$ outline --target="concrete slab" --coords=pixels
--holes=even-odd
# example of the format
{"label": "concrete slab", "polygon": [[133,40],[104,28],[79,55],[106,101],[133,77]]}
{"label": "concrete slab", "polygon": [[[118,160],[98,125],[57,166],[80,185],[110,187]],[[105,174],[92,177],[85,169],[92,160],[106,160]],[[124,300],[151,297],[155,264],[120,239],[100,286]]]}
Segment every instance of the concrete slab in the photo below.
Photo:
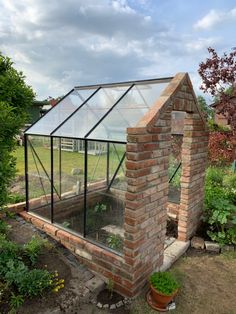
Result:
{"label": "concrete slab", "polygon": [[184,242],[179,240],[175,240],[173,243],[164,250],[164,257],[163,264],[160,269],[161,271],[165,271],[169,269],[173,264],[176,261],[185,253],[188,248],[190,244],[190,241]]}
{"label": "concrete slab", "polygon": [[90,291],[92,293],[98,293],[102,290],[103,290],[105,286],[105,282],[101,279],[98,277],[96,276],[86,282],[85,285]]}

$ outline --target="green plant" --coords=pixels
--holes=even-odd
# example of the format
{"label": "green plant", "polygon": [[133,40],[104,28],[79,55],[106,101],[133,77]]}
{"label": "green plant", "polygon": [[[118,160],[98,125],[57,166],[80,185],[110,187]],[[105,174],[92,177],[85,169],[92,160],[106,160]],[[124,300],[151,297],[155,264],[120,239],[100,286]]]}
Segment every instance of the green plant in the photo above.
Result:
{"label": "green plant", "polygon": [[25,201],[25,195],[19,194],[15,193],[17,194],[9,194],[8,199],[8,203],[10,204],[14,204]]}
{"label": "green plant", "polygon": [[118,250],[121,249],[123,243],[123,239],[118,235],[114,235],[112,234],[108,236],[106,240],[109,248]]}
{"label": "green plant", "polygon": [[114,280],[110,278],[108,279],[107,288],[108,292],[109,290],[110,296],[110,300],[112,298],[114,289]]}
{"label": "green plant", "polygon": [[235,180],[234,175],[226,168],[215,168],[211,167],[207,170],[205,184],[204,215],[203,220],[208,223],[208,228],[207,233],[212,240],[218,242],[222,245],[227,244],[236,244],[236,189],[234,188]]}
{"label": "green plant", "polygon": [[101,213],[106,211],[107,209],[107,208],[106,204],[104,204],[99,202],[95,205],[94,210],[94,212],[97,213]]}
{"label": "green plant", "polygon": [[8,269],[7,265],[9,261],[13,261],[13,262],[21,260],[19,255],[20,249],[18,245],[6,239],[6,236],[0,234],[0,276],[4,276],[6,273]]}
{"label": "green plant", "polygon": [[11,309],[14,309],[15,310],[19,308],[24,302],[24,297],[21,295],[16,295],[13,293],[11,294],[10,303]]}
{"label": "green plant", "polygon": [[12,154],[12,153],[16,147],[16,140],[15,136],[19,133],[20,129],[25,123],[27,119],[27,109],[31,104],[34,97],[35,96],[32,89],[24,82],[25,78],[22,72],[18,71],[13,67],[13,63],[8,57],[4,56],[0,52],[0,113],[1,111],[0,118],[0,207],[6,206],[8,199],[8,191],[16,172],[15,165],[16,161]]}
{"label": "green plant", "polygon": [[33,236],[31,240],[28,243],[24,245],[23,250],[24,248],[24,253],[30,260],[32,264],[35,264],[38,257],[42,250],[45,246],[47,242],[46,240],[39,237],[37,237]]}
{"label": "green plant", "polygon": [[50,288],[52,285],[52,281],[51,274],[46,270],[36,269],[34,269],[28,272],[24,273],[23,274],[23,275],[17,283],[17,286],[18,290],[22,295],[31,297],[39,295],[42,295],[43,291],[46,289]]}
{"label": "green plant", "polygon": [[62,224],[62,225],[64,228],[68,228],[70,226],[70,222],[66,221],[65,220]]}
{"label": "green plant", "polygon": [[150,276],[149,280],[152,286],[158,291],[166,295],[170,295],[177,290],[180,286],[176,280],[171,273],[167,272],[155,272]]}
{"label": "green plant", "polygon": [[11,226],[7,224],[4,220],[1,219],[0,222],[0,234],[7,234],[11,228]]}

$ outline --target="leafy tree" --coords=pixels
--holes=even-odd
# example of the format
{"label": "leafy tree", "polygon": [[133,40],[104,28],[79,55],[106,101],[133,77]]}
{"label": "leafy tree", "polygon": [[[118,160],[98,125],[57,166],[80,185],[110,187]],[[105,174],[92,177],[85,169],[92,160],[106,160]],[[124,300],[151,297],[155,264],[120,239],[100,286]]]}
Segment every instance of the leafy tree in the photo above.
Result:
{"label": "leafy tree", "polygon": [[16,135],[19,134],[20,129],[24,124],[27,118],[26,110],[30,105],[35,95],[31,87],[27,86],[24,80],[25,78],[22,72],[17,71],[13,66],[13,62],[7,57],[0,53],[0,208],[8,202],[8,189],[15,175],[15,160],[12,153],[16,146]]}
{"label": "leafy tree", "polygon": [[208,51],[211,57],[206,59],[206,61],[199,64],[199,68],[198,72],[202,79],[202,84],[200,88],[206,93],[209,93],[218,100],[221,106],[220,112],[228,118],[232,131],[236,133],[236,106],[232,103],[231,98],[233,95],[236,96],[236,89],[235,85],[236,81],[236,50],[234,47],[233,51],[228,54],[224,53],[222,57],[218,56],[217,52],[213,48],[209,47]]}
{"label": "leafy tree", "polygon": [[211,119],[213,116],[213,111],[211,107],[207,105],[205,98],[202,96],[198,96],[197,99],[198,104],[200,108],[203,112],[203,114],[204,112],[207,119]]}

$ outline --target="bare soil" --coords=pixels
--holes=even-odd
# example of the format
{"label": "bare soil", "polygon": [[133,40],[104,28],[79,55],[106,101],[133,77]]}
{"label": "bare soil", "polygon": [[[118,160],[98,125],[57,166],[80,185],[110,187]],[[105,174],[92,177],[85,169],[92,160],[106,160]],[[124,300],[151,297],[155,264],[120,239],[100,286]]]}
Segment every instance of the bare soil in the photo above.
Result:
{"label": "bare soil", "polygon": [[[236,314],[236,252],[230,253],[223,255],[210,255],[200,250],[191,249],[170,269],[181,283],[181,288],[176,300],[176,310],[173,310],[169,313],[178,314]],[[62,313],[97,314],[107,313],[122,314],[154,314],[158,312],[151,309],[146,302],[144,294],[139,297],[132,303],[131,308],[122,308],[115,310],[100,310],[94,305],[89,302],[89,299],[82,296],[78,299],[78,290],[83,289],[86,278],[90,274],[84,266],[79,264],[73,265],[68,262],[68,257],[64,248],[52,241],[52,248],[43,252],[38,261],[38,266],[43,267],[47,266],[50,271],[58,271],[61,278],[65,279],[65,288],[57,293],[50,292],[46,294],[41,298],[35,298],[27,301],[17,313],[22,314],[58,314]],[[38,232],[28,225],[30,224],[20,224],[17,220],[12,220],[11,223],[13,227],[10,238],[21,244],[29,240],[33,234]],[[66,307],[69,303],[70,307]]]}

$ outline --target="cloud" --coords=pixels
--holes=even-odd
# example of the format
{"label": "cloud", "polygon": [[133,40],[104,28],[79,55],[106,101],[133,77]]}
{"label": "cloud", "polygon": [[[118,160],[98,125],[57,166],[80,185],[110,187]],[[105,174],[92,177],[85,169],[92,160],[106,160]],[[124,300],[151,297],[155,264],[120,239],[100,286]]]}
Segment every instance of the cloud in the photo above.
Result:
{"label": "cloud", "polygon": [[205,50],[209,47],[211,46],[215,46],[219,41],[220,43],[221,38],[219,37],[210,37],[208,38],[199,38],[192,40],[188,42],[186,42],[186,49],[190,52],[195,52],[199,53],[199,51],[201,51]]}
{"label": "cloud", "polygon": [[40,100],[50,95],[55,97],[64,94],[74,86],[92,84],[102,82],[117,81],[155,77],[171,76],[180,71],[194,71],[202,58],[204,49],[209,45],[218,44],[221,40],[220,35],[213,35],[207,38],[196,33],[190,34],[190,26],[183,28],[176,27],[176,22],[165,21],[158,11],[152,11],[152,0],[66,0],[58,2],[57,0],[26,0],[22,1],[14,0],[0,0],[0,50],[12,58],[15,63],[16,68],[23,71],[27,78],[27,83],[33,86]]}
{"label": "cloud", "polygon": [[215,26],[220,24],[224,22],[231,21],[235,21],[236,19],[236,7],[226,12],[218,11],[213,9],[201,19],[194,24],[194,28],[197,30],[207,30],[211,29]]}

